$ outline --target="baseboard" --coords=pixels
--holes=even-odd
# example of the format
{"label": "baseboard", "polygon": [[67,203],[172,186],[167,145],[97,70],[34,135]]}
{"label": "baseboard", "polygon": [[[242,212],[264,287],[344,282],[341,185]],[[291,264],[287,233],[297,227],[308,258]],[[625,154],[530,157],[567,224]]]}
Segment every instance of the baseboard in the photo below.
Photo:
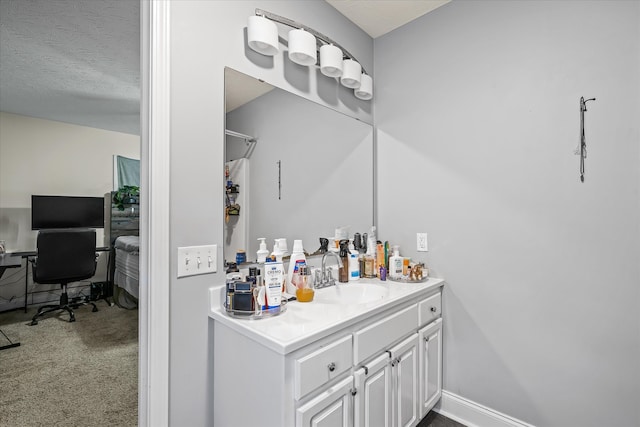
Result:
{"label": "baseboard", "polygon": [[468,427],[535,427],[532,425],[524,422],[492,409],[486,407],[480,404],[447,391],[443,389],[441,399],[436,405],[433,410],[451,419],[461,423]]}

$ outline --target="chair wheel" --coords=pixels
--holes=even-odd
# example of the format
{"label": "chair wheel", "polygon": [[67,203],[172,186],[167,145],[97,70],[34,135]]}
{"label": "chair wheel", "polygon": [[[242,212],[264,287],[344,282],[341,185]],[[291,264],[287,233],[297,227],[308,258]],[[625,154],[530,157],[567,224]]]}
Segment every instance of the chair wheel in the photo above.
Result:
{"label": "chair wheel", "polygon": [[97,307],[94,307],[92,310],[92,312],[97,312],[98,311]]}
{"label": "chair wheel", "polygon": [[76,321],[75,317],[71,317],[69,320],[69,322],[75,322]]}
{"label": "chair wheel", "polygon": [[38,323],[38,321],[36,320],[31,320],[33,321],[29,324],[32,326],[37,325]]}

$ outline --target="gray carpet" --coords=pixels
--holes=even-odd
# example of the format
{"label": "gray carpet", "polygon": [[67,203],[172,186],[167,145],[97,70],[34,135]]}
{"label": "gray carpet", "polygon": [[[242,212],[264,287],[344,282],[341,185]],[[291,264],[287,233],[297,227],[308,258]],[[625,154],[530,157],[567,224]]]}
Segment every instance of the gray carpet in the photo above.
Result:
{"label": "gray carpet", "polygon": [[[83,306],[75,310],[76,322],[70,323],[68,314],[51,313],[40,320],[38,325],[30,326],[30,319],[37,308],[30,309],[28,313],[17,311],[0,314],[0,329],[13,341],[19,341],[21,346],[0,351],[0,426],[22,427],[47,425],[56,426],[137,426],[137,408],[138,311],[109,306],[103,301],[98,301],[99,312],[91,312],[91,306]],[[0,345],[8,343],[0,334]]]}

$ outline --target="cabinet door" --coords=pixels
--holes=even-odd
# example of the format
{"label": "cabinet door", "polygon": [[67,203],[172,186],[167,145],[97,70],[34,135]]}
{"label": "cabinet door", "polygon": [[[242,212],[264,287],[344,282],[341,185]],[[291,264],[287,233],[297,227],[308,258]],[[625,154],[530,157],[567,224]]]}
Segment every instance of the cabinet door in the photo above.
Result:
{"label": "cabinet door", "polygon": [[418,384],[418,332],[414,334],[390,350],[394,384],[393,385],[393,425],[399,427],[414,426],[419,422],[418,413],[419,409]]}
{"label": "cabinet door", "polygon": [[392,399],[392,389],[391,368],[389,355],[385,352],[380,356],[364,366],[356,370],[355,374],[356,394],[354,400],[354,426],[359,427],[391,427],[392,415],[391,405]]}
{"label": "cabinet door", "polygon": [[442,319],[439,319],[419,331],[420,341],[420,418],[424,417],[434,406],[441,396],[442,384]]}
{"label": "cabinet door", "polygon": [[351,392],[353,385],[353,376],[349,377],[330,387],[307,403],[298,408],[296,412],[296,427],[351,427],[353,418],[352,396]]}

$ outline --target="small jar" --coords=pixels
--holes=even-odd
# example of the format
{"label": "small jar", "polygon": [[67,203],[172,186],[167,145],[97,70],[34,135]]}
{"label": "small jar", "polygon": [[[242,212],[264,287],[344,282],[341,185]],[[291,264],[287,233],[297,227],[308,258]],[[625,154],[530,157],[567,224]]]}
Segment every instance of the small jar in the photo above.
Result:
{"label": "small jar", "polygon": [[304,265],[299,267],[299,276],[298,280],[296,284],[296,298],[298,302],[311,302],[313,299],[315,293],[312,282],[311,277],[311,272],[308,266]]}
{"label": "small jar", "polygon": [[367,255],[366,257],[365,255],[365,277],[368,278],[374,278],[376,277],[376,273],[374,265],[375,265],[375,258],[371,256]]}
{"label": "small jar", "polygon": [[243,250],[238,250],[236,254],[236,263],[239,267],[239,265],[246,262],[246,252]]}

